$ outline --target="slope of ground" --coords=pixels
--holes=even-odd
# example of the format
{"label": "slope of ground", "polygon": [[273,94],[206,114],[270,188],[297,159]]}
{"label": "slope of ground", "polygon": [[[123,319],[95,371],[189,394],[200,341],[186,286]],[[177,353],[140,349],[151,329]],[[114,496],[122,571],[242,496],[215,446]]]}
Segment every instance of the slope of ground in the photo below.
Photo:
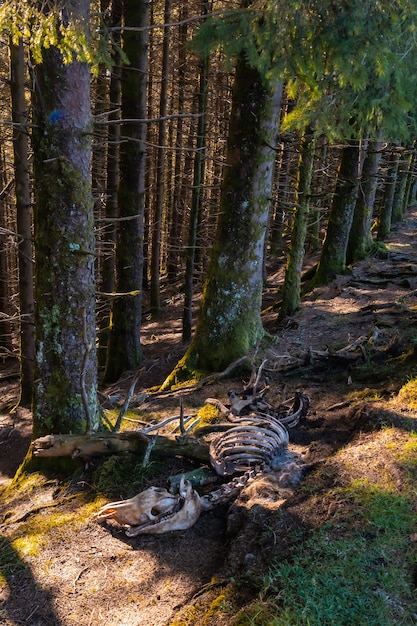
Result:
{"label": "slope of ground", "polygon": [[[417,375],[417,209],[411,209],[402,224],[393,232],[385,258],[370,258],[354,267],[351,273],[305,296],[300,312],[278,327],[274,308],[282,269],[265,291],[265,324],[276,340],[257,355],[269,358],[266,368],[270,381],[269,402],[277,405],[300,389],[310,397],[311,405],[307,419],[290,432],[290,449],[311,468],[295,491],[284,491],[278,477],[268,476],[241,494],[232,507],[223,506],[203,514],[192,529],[160,536],[142,536],[129,540],[117,526],[97,524],[93,514],[108,500],[135,494],[141,479],[140,460],[125,457],[81,467],[71,480],[59,480],[38,474],[26,476],[7,489],[30,441],[30,412],[22,410],[9,413],[17,398],[17,373],[7,362],[3,368],[2,389],[3,407],[0,416],[0,478],[3,489],[0,511],[0,625],[86,625],[139,626],[279,624],[385,623],[362,620],[360,611],[352,622],[338,612],[314,615],[312,590],[299,614],[291,614],[282,592],[285,587],[295,612],[300,593],[293,595],[284,574],[302,557],[297,551],[304,546],[313,553],[312,534],[327,527],[329,545],[339,546],[353,527],[371,541],[389,534],[390,528],[361,525],[358,505],[363,484],[387,488],[390,495],[417,509],[416,495],[410,486],[410,476],[417,478],[415,459],[416,401],[404,385]],[[136,395],[161,383],[185,350],[180,341],[182,299],[171,292],[163,319],[146,319],[143,335],[146,363],[135,389]],[[417,536],[404,527],[395,531],[398,536],[407,532],[407,554],[404,549],[403,589],[388,594],[380,574],[389,570],[389,555],[377,554],[365,568],[365,580],[379,580],[371,592],[391,612],[389,624],[417,624],[415,549]],[[186,415],[195,414],[209,395],[227,403],[229,390],[242,388],[241,377],[173,394],[152,394],[128,419],[159,420],[178,414],[181,395]],[[154,476],[146,476],[143,488],[151,484],[165,485],[167,476],[190,469],[196,465],[179,457],[153,465]],[[123,399],[134,376],[133,372],[104,393],[107,397]],[[340,558],[340,567],[352,568],[350,563]]]}

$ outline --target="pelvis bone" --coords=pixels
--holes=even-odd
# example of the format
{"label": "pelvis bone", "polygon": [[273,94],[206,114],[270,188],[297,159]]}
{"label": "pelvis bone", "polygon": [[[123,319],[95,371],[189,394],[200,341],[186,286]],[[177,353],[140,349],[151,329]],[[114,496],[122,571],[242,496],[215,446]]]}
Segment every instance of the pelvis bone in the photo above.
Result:
{"label": "pelvis bone", "polygon": [[199,517],[202,507],[199,495],[192,487],[191,483],[181,478],[179,494],[173,495],[165,489],[152,486],[132,498],[107,504],[97,514],[98,521],[113,519],[126,528],[126,535],[131,538],[141,534],[160,534],[176,530],[184,530],[193,526]]}

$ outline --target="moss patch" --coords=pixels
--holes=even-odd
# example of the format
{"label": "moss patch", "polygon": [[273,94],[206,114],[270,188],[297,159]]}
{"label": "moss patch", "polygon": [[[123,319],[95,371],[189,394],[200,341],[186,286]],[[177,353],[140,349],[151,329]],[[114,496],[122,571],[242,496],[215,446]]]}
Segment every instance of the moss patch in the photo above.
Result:
{"label": "moss patch", "polygon": [[411,409],[417,409],[417,378],[414,378],[408,382],[400,389],[399,394],[399,399],[404,402],[408,404]]}

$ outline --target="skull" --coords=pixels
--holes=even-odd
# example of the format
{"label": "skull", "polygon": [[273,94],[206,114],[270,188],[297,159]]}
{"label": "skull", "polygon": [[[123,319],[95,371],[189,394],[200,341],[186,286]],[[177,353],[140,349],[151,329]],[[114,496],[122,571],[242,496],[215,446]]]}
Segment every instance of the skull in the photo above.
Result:
{"label": "skull", "polygon": [[127,500],[109,503],[98,512],[97,517],[99,521],[113,519],[122,525],[126,526],[126,536],[134,537],[140,534],[161,534],[175,530],[182,530],[190,528],[197,520],[201,512],[201,504],[199,495],[192,487],[191,483],[181,478],[179,494],[173,496],[165,489],[152,486],[136,496]]}

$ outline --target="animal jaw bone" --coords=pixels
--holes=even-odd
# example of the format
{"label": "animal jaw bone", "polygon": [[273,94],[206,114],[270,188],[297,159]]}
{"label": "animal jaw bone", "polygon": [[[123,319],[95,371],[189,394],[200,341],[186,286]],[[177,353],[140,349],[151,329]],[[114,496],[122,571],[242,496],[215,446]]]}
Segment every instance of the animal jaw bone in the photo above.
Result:
{"label": "animal jaw bone", "polygon": [[171,494],[165,489],[152,486],[132,498],[120,501],[112,502],[104,506],[97,514],[98,521],[102,521],[108,519],[113,519],[123,526],[138,526],[152,522],[156,519],[172,510],[178,503],[180,496]]}
{"label": "animal jaw bone", "polygon": [[152,486],[134,497],[123,501],[109,503],[100,510],[97,515],[98,521],[113,519],[122,525],[127,527],[125,531],[128,537],[134,537],[140,534],[160,534],[176,530],[185,530],[194,525],[200,515],[202,507],[199,495],[192,487],[191,482],[181,479],[179,494],[173,495],[165,489]]}
{"label": "animal jaw bone", "polygon": [[202,506],[199,494],[193,488],[190,481],[182,480],[180,486],[179,501],[172,511],[162,516],[156,523],[127,531],[126,534],[131,537],[141,534],[161,534],[172,531],[189,529],[195,524],[199,517],[202,510]]}

